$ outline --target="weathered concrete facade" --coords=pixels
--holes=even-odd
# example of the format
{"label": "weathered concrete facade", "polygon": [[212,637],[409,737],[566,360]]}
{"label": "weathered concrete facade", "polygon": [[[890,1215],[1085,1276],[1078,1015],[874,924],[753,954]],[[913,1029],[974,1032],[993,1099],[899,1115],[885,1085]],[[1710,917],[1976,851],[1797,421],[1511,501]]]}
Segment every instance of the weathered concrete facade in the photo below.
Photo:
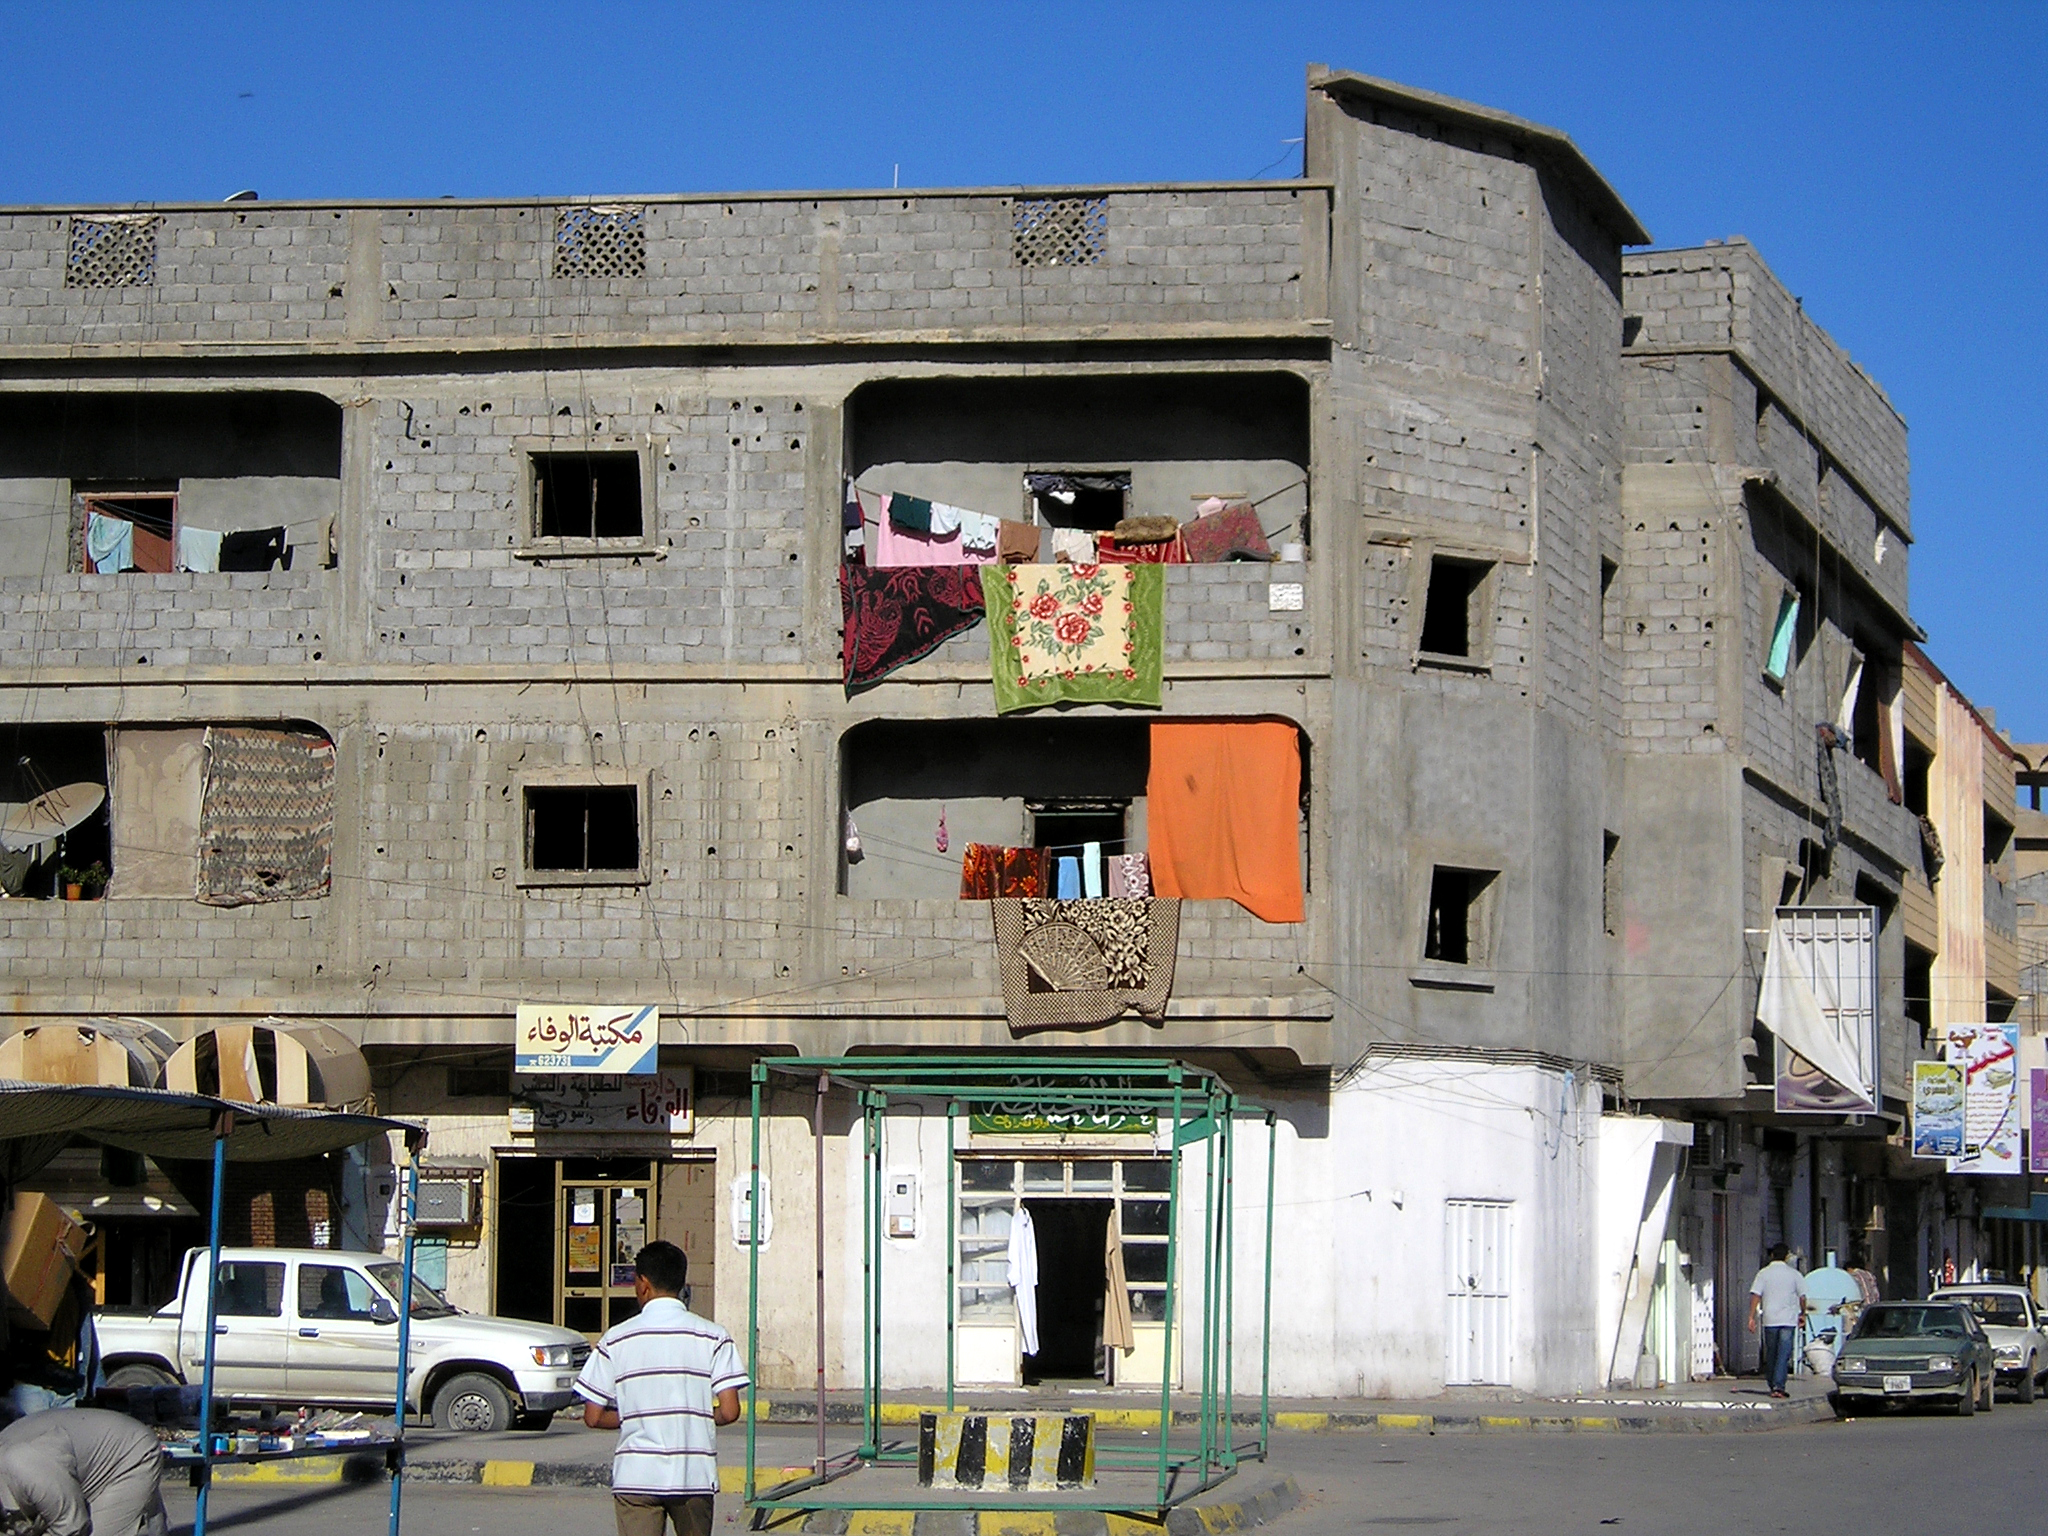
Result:
{"label": "weathered concrete facade", "polygon": [[[1281,183],[530,202],[13,210],[0,221],[0,674],[22,753],[84,761],[92,731],[291,720],[326,732],[338,755],[332,890],[325,898],[226,908],[111,890],[102,902],[0,902],[0,943],[14,1022],[107,1013],[147,1016],[178,1035],[242,1016],[333,1022],[371,1054],[385,1110],[430,1116],[436,1156],[485,1169],[483,1219],[451,1239],[448,1283],[467,1305],[508,1305],[506,1243],[548,1242],[548,1220],[509,1196],[505,1158],[554,1155],[569,1185],[621,1160],[712,1158],[702,1240],[738,1260],[728,1183],[746,1165],[737,1072],[762,1050],[1009,1046],[987,910],[955,898],[929,829],[953,806],[955,847],[1047,796],[1122,796],[1141,835],[1144,785],[1107,706],[997,721],[982,628],[850,700],[841,685],[837,574],[845,477],[1016,517],[1025,469],[1128,471],[1131,512],[1187,514],[1205,494],[1255,496],[1302,564],[1170,567],[1164,608],[1166,718],[1291,720],[1305,733],[1305,922],[1275,926],[1227,902],[1186,903],[1170,1014],[1031,1046],[1176,1052],[1283,1108],[1279,1200],[1304,1211],[1278,1258],[1280,1391],[1433,1392],[1446,1383],[1445,1224],[1450,1205],[1510,1203],[1516,1215],[1504,1384],[1567,1391],[1604,1379],[1624,1351],[1609,1337],[1640,1234],[1590,1240],[1602,1179],[1671,1180],[1670,1138],[1601,1160],[1602,1101],[1739,1112],[1752,1086],[1755,930],[1782,896],[1766,869],[1803,871],[1800,900],[1896,896],[1920,835],[1876,769],[1841,752],[1841,842],[1817,864],[1813,723],[1835,717],[1852,653],[1897,688],[1909,539],[1904,424],[1742,244],[1623,259],[1647,234],[1567,138],[1503,114],[1359,77],[1310,71],[1305,178]],[[660,1002],[664,1062],[699,1072],[696,1138],[521,1140],[504,1117],[517,1003]],[[288,526],[294,567],[251,574],[91,574],[77,549],[78,496],[146,486],[201,499],[217,527]],[[547,785],[634,788],[640,869],[605,881],[537,878],[522,799]],[[551,454],[635,466],[641,516],[629,537],[562,537],[537,521],[533,488]],[[1473,873],[1469,954],[1427,959],[1437,871]],[[1780,589],[1806,582],[1813,630],[1787,679],[1762,677]],[[778,1119],[777,1226],[808,1230],[804,1127]],[[807,1270],[786,1246],[767,1264],[774,1327],[809,1338]],[[1007,768],[1000,786],[903,744],[973,731]],[[1433,580],[1469,584],[1460,649],[1424,644]],[[1020,206],[1053,203],[1075,243],[1051,262],[1029,245]],[[1904,1072],[1895,930],[1886,931],[1888,1094]],[[914,1266],[944,1294],[939,1215],[928,1208]],[[746,1316],[728,1261],[713,1304],[730,1323]],[[859,1198],[836,1133],[832,1200]],[[889,1364],[906,1385],[934,1373],[914,1348]],[[870,844],[856,866],[841,849],[849,809]],[[834,1370],[857,1333],[834,1303]]]}

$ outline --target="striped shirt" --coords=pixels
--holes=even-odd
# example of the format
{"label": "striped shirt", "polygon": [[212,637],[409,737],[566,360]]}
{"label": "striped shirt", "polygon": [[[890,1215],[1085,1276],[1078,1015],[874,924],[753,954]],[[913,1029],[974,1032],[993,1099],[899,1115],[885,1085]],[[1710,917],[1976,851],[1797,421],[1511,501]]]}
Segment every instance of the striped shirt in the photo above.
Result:
{"label": "striped shirt", "polygon": [[655,1297],[633,1318],[609,1330],[593,1350],[575,1384],[575,1391],[588,1402],[617,1411],[620,1423],[611,1483],[615,1492],[667,1496],[716,1493],[718,1484],[713,1407],[719,1393],[749,1385],[730,1333],[714,1322],[691,1313],[677,1298]]}

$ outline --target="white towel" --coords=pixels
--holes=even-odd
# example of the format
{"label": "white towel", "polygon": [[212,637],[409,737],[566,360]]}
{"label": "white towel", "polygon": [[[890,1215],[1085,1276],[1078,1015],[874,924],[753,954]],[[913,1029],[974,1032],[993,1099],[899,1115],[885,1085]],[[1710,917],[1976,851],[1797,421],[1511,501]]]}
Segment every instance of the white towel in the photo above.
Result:
{"label": "white towel", "polygon": [[1053,528],[1051,541],[1054,560],[1064,559],[1072,564],[1091,565],[1098,563],[1096,535],[1088,530]]}
{"label": "white towel", "polygon": [[88,515],[86,545],[94,573],[119,573],[133,565],[133,546],[134,524],[124,519],[107,517],[95,512]]}
{"label": "white towel", "polygon": [[1083,891],[1084,898],[1097,899],[1103,897],[1103,875],[1102,846],[1100,842],[1088,842],[1083,845],[1082,856]]}
{"label": "white towel", "polygon": [[962,525],[963,509],[939,502],[931,502],[930,507],[930,532],[933,537],[941,537],[959,530]]}
{"label": "white towel", "polygon": [[208,573],[218,572],[220,552],[223,536],[220,531],[186,526],[177,528],[175,544],[175,567],[182,571]]}
{"label": "white towel", "polygon": [[962,546],[967,549],[992,551],[996,548],[1001,519],[969,510],[961,510],[960,515],[960,534]]}

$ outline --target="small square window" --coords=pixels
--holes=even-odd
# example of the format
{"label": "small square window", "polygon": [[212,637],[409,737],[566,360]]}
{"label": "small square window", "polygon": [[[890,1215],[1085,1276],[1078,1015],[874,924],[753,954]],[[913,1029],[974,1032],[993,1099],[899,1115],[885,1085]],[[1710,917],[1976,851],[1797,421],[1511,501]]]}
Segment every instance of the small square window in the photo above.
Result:
{"label": "small square window", "polygon": [[1424,959],[1444,964],[1480,966],[1488,962],[1491,897],[1499,872],[1439,866],[1432,873],[1424,946]]}
{"label": "small square window", "polygon": [[638,540],[644,537],[641,461],[638,452],[585,452],[535,453],[530,456],[531,532],[537,539]]}
{"label": "small square window", "polygon": [[1796,587],[1787,586],[1781,593],[1769,645],[1764,671],[1766,677],[1779,684],[1784,684],[1803,647],[1799,643],[1800,616],[1803,604],[1802,595]]}
{"label": "small square window", "polygon": [[1013,258],[1018,266],[1033,267],[1092,265],[1099,262],[1107,245],[1107,202],[1105,198],[1071,198],[1019,199],[1013,207]]}
{"label": "small square window", "polygon": [[646,273],[646,209],[636,206],[597,206],[557,210],[552,270],[556,279],[641,278]]}
{"label": "small square window", "polygon": [[638,879],[643,871],[639,788],[630,785],[529,787],[524,792],[526,820],[526,869],[540,878],[615,875]]}
{"label": "small square window", "polygon": [[1419,648],[1423,655],[1481,661],[1487,626],[1487,579],[1492,567],[1486,562],[1439,556],[1431,560]]}

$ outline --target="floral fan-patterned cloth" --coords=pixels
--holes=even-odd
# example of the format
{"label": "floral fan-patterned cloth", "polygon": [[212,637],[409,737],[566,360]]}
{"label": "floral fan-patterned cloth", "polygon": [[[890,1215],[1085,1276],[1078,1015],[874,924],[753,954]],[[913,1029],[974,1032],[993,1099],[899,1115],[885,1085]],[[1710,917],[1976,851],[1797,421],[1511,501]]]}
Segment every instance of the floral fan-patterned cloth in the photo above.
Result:
{"label": "floral fan-patterned cloth", "polygon": [[1065,701],[1118,703],[1158,708],[1161,702],[1161,649],[1164,570],[1156,565],[1115,566],[1057,564],[982,567],[983,592],[991,633],[992,674],[998,713]]}

